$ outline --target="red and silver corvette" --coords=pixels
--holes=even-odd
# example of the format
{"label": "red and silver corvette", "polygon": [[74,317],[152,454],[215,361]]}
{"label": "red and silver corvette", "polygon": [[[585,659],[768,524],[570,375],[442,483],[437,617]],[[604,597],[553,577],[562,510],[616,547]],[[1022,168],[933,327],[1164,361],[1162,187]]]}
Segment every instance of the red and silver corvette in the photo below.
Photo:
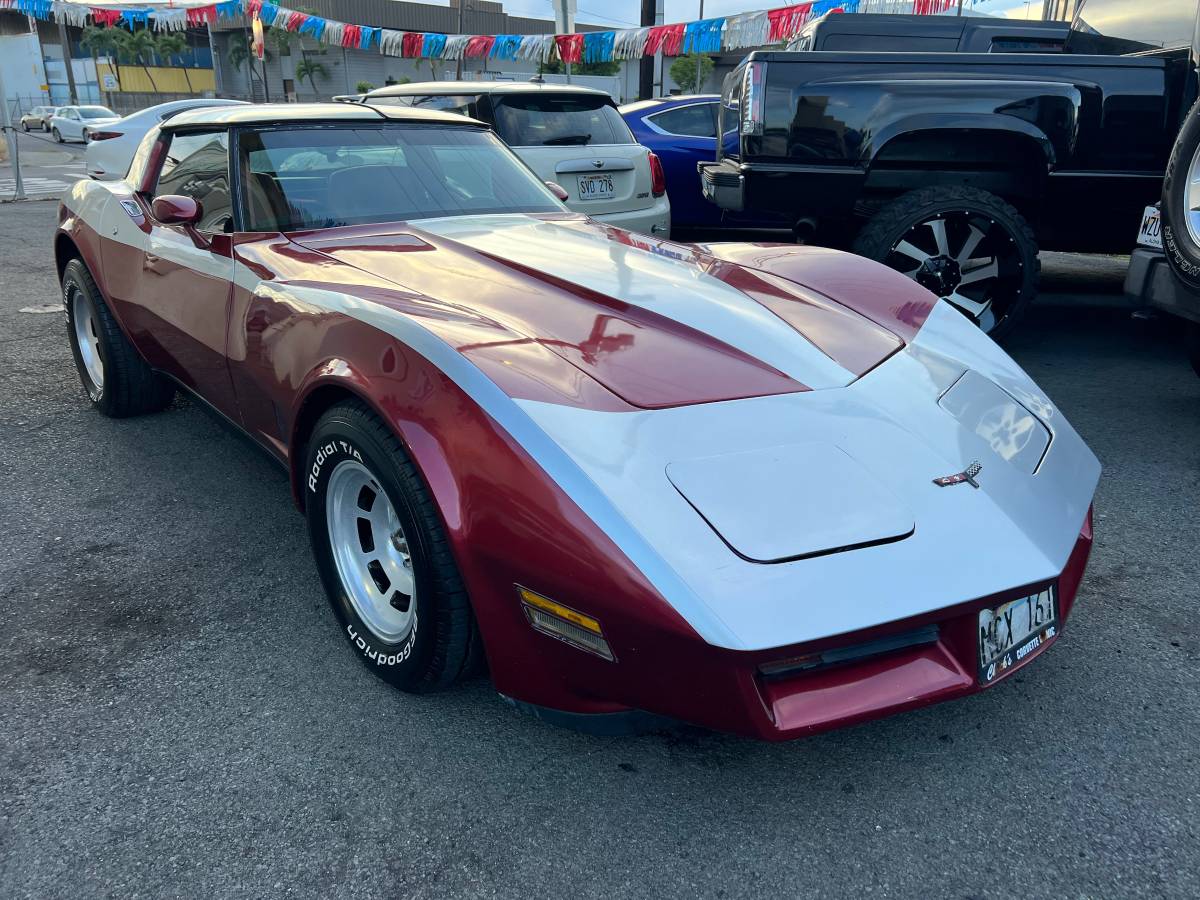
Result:
{"label": "red and silver corvette", "polygon": [[442,688],[485,659],[498,692],[547,718],[605,730],[649,714],[770,739],[793,737],[971,693],[1001,679],[1052,644],[1070,613],[1091,545],[1090,507],[1101,467],[1058,409],[1011,359],[957,311],[901,275],[870,261],[819,248],[741,244],[686,245],[634,235],[571,212],[479,122],[432,112],[340,105],[220,107],[179,114],[146,137],[124,182],[78,182],[63,200],[55,245],[73,351],[87,395],[103,413],[121,417],[165,408],[180,387],[244,431],[290,471],[323,581],[348,641],[374,672],[407,691]]}

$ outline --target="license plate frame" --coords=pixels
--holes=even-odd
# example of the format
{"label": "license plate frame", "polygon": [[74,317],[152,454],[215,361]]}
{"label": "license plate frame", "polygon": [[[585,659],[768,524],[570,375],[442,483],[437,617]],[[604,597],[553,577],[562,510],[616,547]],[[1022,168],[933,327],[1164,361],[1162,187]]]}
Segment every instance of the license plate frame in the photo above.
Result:
{"label": "license plate frame", "polygon": [[1147,206],[1144,210],[1142,221],[1137,236],[1136,244],[1160,250],[1163,249],[1161,230],[1161,214],[1158,206]]}
{"label": "license plate frame", "polygon": [[1056,586],[1051,586],[1040,591],[994,607],[980,610],[977,617],[978,631],[977,654],[979,684],[986,685],[993,683],[1026,663],[1057,637],[1061,626]]}
{"label": "license plate frame", "polygon": [[585,202],[600,200],[609,200],[615,198],[615,185],[613,175],[609,173],[578,175],[577,186],[577,196],[580,201]]}

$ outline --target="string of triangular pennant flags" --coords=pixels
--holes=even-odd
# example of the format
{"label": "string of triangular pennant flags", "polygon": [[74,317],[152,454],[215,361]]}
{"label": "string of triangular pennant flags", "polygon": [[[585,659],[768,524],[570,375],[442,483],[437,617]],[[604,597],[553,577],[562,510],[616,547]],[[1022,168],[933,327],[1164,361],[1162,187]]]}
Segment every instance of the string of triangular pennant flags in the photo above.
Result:
{"label": "string of triangular pennant flags", "polygon": [[549,35],[451,35],[429,32],[411,32],[337,21],[288,8],[266,0],[226,0],[216,4],[193,0],[172,0],[171,7],[143,7],[109,0],[23,0],[0,0],[0,9],[12,9],[34,17],[81,27],[87,24],[150,28],[157,31],[178,31],[241,16],[284,31],[308,36],[319,43],[363,50],[375,48],[385,55],[408,58],[525,60],[545,63],[556,59],[566,63],[588,63],[636,59],[645,56],[720,52],[788,42],[813,20],[830,13],[903,12],[928,15],[942,13],[955,6],[959,0],[819,0],[722,17],[648,27]]}

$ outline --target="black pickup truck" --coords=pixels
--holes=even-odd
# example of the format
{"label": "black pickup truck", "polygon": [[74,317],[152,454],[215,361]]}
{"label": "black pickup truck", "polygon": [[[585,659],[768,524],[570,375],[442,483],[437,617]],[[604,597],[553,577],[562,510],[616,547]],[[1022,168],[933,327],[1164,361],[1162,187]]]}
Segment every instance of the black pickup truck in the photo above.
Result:
{"label": "black pickup truck", "polygon": [[699,164],[704,195],[723,208],[788,215],[800,238],[847,248],[895,267],[955,304],[996,337],[1012,329],[1037,290],[1038,248],[1078,251],[1128,252],[1130,221],[1158,199],[1168,155],[1184,111],[1188,48],[1195,0],[1159,0],[1155,15],[1178,7],[1179,29],[1171,20],[1162,25],[1166,47],[1117,56],[1074,53],[1073,41],[1092,51],[1101,43],[1093,28],[1067,34],[1061,52],[753,52],[724,80],[716,162]]}

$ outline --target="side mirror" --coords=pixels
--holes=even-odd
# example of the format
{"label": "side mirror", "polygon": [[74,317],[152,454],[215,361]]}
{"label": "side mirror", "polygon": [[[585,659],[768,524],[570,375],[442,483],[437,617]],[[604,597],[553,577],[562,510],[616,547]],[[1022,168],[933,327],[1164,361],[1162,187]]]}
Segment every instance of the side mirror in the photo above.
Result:
{"label": "side mirror", "polygon": [[569,195],[565,188],[553,181],[546,181],[545,184],[556,197],[558,199],[563,202],[567,202]]}
{"label": "side mirror", "polygon": [[163,224],[185,226],[195,226],[202,216],[202,206],[193,198],[181,195],[164,195],[153,199],[151,206],[152,214],[156,220]]}

